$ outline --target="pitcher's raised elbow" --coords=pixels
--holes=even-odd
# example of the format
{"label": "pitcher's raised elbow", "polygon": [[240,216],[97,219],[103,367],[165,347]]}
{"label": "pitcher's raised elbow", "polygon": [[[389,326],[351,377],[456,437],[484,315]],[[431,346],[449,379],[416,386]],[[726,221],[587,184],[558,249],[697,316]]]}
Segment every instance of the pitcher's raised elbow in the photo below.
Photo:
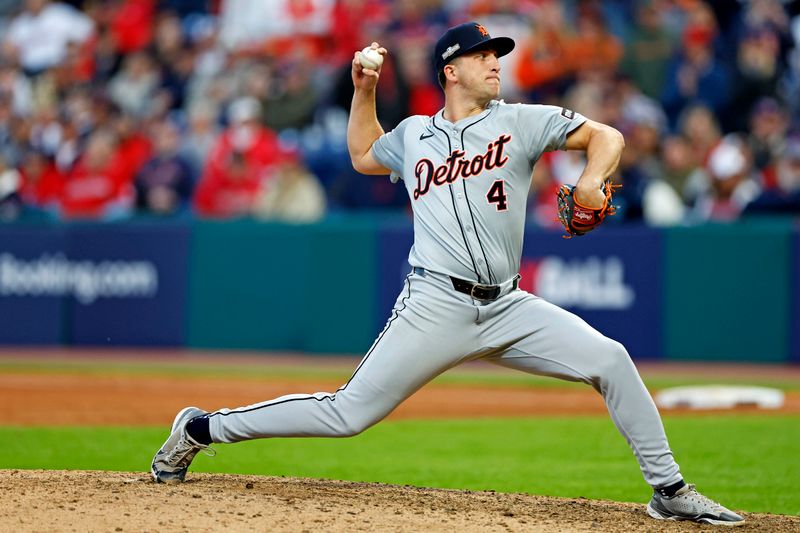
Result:
{"label": "pitcher's raised elbow", "polygon": [[609,126],[609,130],[610,129],[618,144],[620,149],[620,151],[625,148],[626,144],[624,136],[620,131],[615,128]]}
{"label": "pitcher's raised elbow", "polygon": [[361,159],[359,158],[355,158],[351,156],[351,164],[354,170],[359,173],[366,174],[364,166]]}

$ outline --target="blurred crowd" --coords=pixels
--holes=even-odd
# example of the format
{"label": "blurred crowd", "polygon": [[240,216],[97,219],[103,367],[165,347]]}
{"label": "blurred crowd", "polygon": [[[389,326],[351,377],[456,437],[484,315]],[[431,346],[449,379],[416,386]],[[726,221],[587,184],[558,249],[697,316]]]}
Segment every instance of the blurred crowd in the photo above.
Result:
{"label": "blurred crowd", "polygon": [[[376,40],[389,49],[377,93],[378,116],[387,132],[409,114],[433,115],[444,103],[431,64],[431,46],[447,27],[469,20],[481,21],[493,34],[514,37],[518,49],[501,60],[502,98],[507,102],[546,103],[567,107],[623,131],[627,143],[616,179],[625,185],[617,194],[618,215],[610,220],[666,225],[735,220],[752,213],[800,215],[800,2],[773,0],[127,0],[0,0],[0,221],[34,218],[117,220],[134,216],[231,218],[244,217],[310,223],[333,211],[409,208],[405,190],[386,179],[357,175],[350,166],[345,134],[352,89],[349,65],[355,51]],[[555,191],[560,183],[574,183],[584,166],[581,153],[546,153],[535,167],[528,221],[547,226],[555,224]]]}

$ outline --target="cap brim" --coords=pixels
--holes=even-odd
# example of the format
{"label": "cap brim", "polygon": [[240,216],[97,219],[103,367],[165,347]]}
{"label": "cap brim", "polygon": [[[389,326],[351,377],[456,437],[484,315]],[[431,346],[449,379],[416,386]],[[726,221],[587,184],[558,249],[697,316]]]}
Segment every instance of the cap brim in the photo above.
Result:
{"label": "cap brim", "polygon": [[497,57],[501,57],[506,55],[512,51],[515,47],[515,41],[508,37],[496,37],[479,43],[465,50],[458,55],[463,55],[467,53],[483,49],[492,49],[497,53]]}

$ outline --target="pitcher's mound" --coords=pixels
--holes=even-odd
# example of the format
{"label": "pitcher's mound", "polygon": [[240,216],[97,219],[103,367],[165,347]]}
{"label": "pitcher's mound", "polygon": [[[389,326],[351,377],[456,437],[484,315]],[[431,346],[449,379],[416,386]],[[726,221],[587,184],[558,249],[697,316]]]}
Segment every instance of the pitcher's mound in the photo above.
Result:
{"label": "pitcher's mound", "polygon": [[[519,494],[431,489],[402,486],[309,479],[190,473],[186,483],[175,485],[154,484],[147,473],[77,471],[0,470],[0,511],[5,527],[15,531],[283,531],[287,532],[346,531],[492,531],[569,532],[696,531],[714,528],[697,524],[657,522],[646,516],[645,505],[581,499],[562,499]],[[735,531],[797,532],[800,528],[800,517],[744,513],[747,523]]]}

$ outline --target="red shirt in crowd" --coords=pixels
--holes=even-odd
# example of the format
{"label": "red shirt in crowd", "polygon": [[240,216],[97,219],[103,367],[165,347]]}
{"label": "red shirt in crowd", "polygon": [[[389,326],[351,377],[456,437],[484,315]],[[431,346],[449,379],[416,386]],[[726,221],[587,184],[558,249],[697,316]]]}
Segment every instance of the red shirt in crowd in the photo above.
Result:
{"label": "red shirt in crowd", "polygon": [[112,158],[110,163],[99,168],[90,168],[86,161],[85,157],[81,157],[69,173],[61,190],[60,205],[64,218],[100,218],[111,204],[131,198],[130,183],[126,172],[116,162],[118,158]]}
{"label": "red shirt in crowd", "polygon": [[250,138],[242,140],[242,131],[232,127],[225,131],[210,152],[203,174],[197,189],[194,201],[195,208],[201,215],[211,217],[231,217],[247,215],[251,210],[254,203],[265,182],[273,176],[277,165],[287,158],[287,154],[280,148],[276,134],[269,129],[261,126],[253,126],[245,136]]}
{"label": "red shirt in crowd", "polygon": [[43,162],[27,165],[20,166],[20,174],[22,178],[22,186],[20,191],[20,195],[24,204],[37,207],[46,207],[57,202],[63,185],[64,177],[52,163],[41,161]]}
{"label": "red shirt in crowd", "polygon": [[89,147],[67,174],[60,192],[60,206],[64,218],[98,218],[108,214],[108,209],[115,206],[125,209],[132,207],[134,196],[133,181],[136,174],[152,151],[149,140],[138,134],[134,134],[97,155],[94,163],[90,163]]}
{"label": "red shirt in crowd", "polygon": [[113,10],[111,28],[119,53],[126,54],[143,49],[151,43],[155,3],[154,0],[125,0]]}

